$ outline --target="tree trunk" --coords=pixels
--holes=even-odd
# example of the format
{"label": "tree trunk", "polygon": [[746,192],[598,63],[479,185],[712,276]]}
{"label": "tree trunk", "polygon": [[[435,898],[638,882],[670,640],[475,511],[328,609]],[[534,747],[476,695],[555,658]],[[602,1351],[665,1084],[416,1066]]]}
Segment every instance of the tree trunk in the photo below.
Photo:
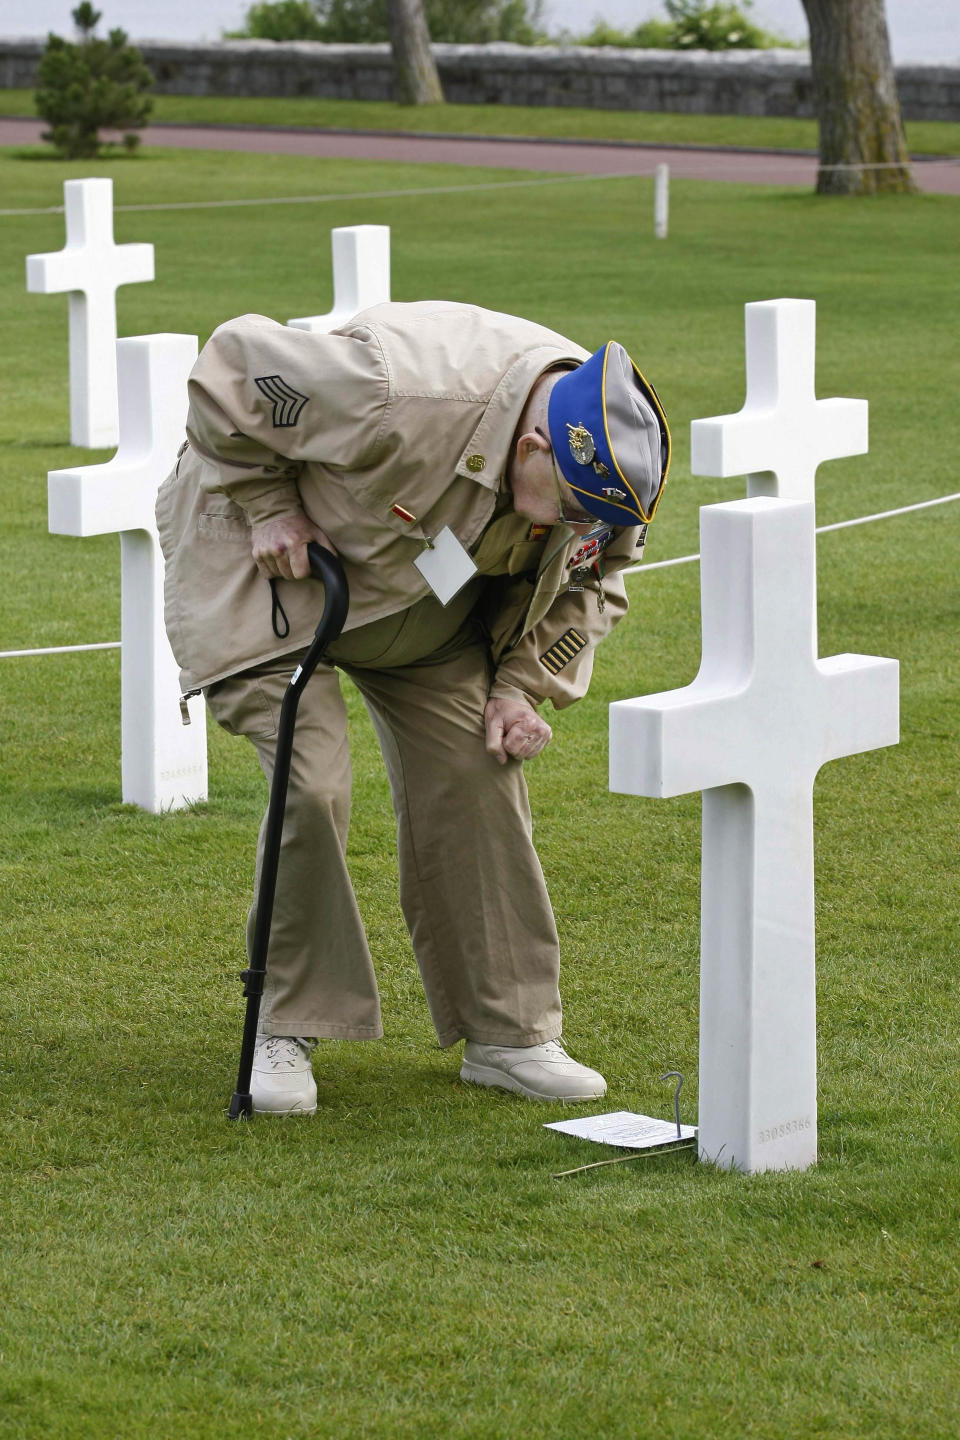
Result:
{"label": "tree trunk", "polygon": [[889,42],[883,0],[802,0],[809,27],[815,102],[819,127],[819,151],[818,194],[870,194],[883,191],[913,191]]}
{"label": "tree trunk", "polygon": [[429,104],[443,102],[443,94],[430,43],[429,31],[423,7],[423,0],[388,0],[389,31],[393,57],[395,100],[401,104]]}

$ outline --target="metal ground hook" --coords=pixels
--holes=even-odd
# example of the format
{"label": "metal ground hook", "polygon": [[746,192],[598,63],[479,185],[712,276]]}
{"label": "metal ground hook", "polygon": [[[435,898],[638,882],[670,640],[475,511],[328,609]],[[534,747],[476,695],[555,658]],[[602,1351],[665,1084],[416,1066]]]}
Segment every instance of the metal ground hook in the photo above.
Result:
{"label": "metal ground hook", "polygon": [[682,1135],[680,1118],[679,1099],[680,1091],[684,1082],[684,1078],[681,1072],[675,1071],[670,1071],[660,1076],[660,1080],[664,1081],[668,1078],[678,1078],[678,1083],[675,1090],[674,1101],[675,1118],[677,1130],[677,1137],[681,1139]]}

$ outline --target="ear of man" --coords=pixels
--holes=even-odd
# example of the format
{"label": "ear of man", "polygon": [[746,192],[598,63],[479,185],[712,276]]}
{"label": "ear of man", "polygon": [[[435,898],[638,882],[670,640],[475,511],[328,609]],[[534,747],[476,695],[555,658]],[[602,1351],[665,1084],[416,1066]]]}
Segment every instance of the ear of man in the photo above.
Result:
{"label": "ear of man", "polygon": [[512,458],[519,463],[529,461],[537,452],[546,453],[550,450],[548,422],[548,402],[553,386],[565,370],[552,370],[538,377],[530,392],[520,417],[515,435]]}

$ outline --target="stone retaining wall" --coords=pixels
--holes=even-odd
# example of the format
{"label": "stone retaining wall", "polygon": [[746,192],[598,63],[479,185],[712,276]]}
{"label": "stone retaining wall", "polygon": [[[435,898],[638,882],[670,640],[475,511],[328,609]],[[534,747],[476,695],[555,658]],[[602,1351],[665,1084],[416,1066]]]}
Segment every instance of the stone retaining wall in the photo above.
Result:
{"label": "stone retaining wall", "polygon": [[[495,45],[480,46],[434,45],[446,99],[455,104],[522,104],[695,113],[809,117],[813,114],[810,62],[806,52],[789,50],[678,53],[665,51]],[[190,95],[306,96],[345,99],[390,100],[392,96],[390,51],[388,45],[336,46],[305,42],[232,41],[188,44],[143,40],[138,44],[156,78],[156,93]],[[960,121],[960,67],[917,65],[896,69],[903,115],[909,120]],[[43,40],[0,40],[0,88],[33,88]]]}

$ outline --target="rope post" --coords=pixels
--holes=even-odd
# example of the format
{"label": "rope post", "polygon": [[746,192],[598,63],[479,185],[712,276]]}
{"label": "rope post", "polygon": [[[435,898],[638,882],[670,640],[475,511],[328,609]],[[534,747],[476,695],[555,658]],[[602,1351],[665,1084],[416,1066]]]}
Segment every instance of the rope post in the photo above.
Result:
{"label": "rope post", "polygon": [[661,239],[666,238],[668,231],[669,203],[669,166],[665,162],[657,165],[655,173],[654,202],[654,223],[655,237]]}

